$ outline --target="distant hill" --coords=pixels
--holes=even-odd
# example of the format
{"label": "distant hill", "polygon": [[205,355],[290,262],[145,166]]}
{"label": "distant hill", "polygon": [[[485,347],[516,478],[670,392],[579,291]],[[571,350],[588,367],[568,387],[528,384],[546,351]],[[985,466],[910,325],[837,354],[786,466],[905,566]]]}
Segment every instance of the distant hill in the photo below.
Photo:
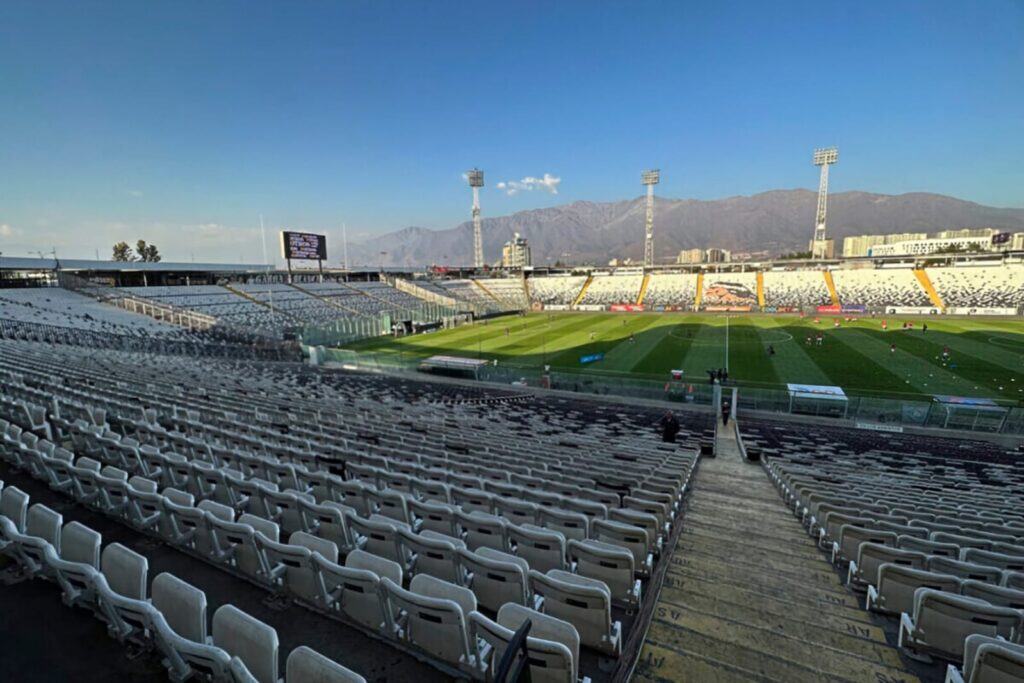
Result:
{"label": "distant hill", "polygon": [[[681,249],[717,247],[738,251],[769,251],[772,255],[806,249],[813,227],[817,193],[809,190],[774,190],[754,195],[708,201],[655,198],[655,244],[658,263],[673,260]],[[643,252],[644,198],[606,203],[580,201],[561,206],[517,212],[511,215],[483,219],[485,257],[491,262],[499,260],[502,244],[518,231],[531,245],[535,266],[556,261],[568,252],[573,263],[605,263],[613,257],[640,259]],[[929,232],[966,227],[992,227],[1024,231],[1024,210],[989,207],[943,195],[924,193],[888,195],[851,191],[829,195],[828,235],[837,240],[837,250],[846,235],[900,232]],[[472,262],[472,224],[468,221],[446,231],[411,227],[349,246],[350,262],[354,265],[378,264],[381,250],[387,252],[385,263],[392,265],[465,264]]]}

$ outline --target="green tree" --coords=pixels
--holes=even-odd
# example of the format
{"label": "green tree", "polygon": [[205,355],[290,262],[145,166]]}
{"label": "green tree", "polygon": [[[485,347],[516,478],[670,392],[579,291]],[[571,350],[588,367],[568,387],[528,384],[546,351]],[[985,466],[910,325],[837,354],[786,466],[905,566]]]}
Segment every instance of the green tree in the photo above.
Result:
{"label": "green tree", "polygon": [[780,260],[788,260],[807,259],[811,259],[811,251],[801,251],[787,254],[780,255]]}
{"label": "green tree", "polygon": [[130,246],[126,242],[122,241],[117,243],[113,247],[112,260],[118,262],[125,262],[134,261],[135,257]]}
{"label": "green tree", "polygon": [[136,247],[136,251],[141,261],[155,263],[161,261],[161,257],[156,246],[151,244],[147,245],[146,241],[141,239],[137,241]]}

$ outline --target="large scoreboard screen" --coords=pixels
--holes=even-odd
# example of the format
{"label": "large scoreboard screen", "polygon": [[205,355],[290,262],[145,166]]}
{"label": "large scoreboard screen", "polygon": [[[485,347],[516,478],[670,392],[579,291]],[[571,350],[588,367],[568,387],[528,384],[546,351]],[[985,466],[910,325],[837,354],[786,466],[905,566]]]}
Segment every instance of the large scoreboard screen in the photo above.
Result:
{"label": "large scoreboard screen", "polygon": [[327,260],[326,236],[317,234],[282,231],[282,237],[283,255],[285,259]]}

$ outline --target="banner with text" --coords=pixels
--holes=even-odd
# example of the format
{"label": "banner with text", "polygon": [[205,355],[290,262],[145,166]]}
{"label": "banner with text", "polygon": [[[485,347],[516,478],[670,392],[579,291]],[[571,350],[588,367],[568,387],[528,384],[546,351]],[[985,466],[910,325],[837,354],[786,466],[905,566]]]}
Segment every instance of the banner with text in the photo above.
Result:
{"label": "banner with text", "polygon": [[937,315],[941,314],[941,309],[929,307],[894,306],[896,307],[888,307],[885,309],[887,314],[894,315]]}
{"label": "banner with text", "polygon": [[995,307],[990,307],[986,308],[980,307],[948,307],[945,312],[954,315],[991,315],[996,316],[1017,315],[1017,308]]}
{"label": "banner with text", "polygon": [[705,306],[704,310],[708,312],[750,312],[753,308],[750,306],[729,306],[716,305],[712,306]]}

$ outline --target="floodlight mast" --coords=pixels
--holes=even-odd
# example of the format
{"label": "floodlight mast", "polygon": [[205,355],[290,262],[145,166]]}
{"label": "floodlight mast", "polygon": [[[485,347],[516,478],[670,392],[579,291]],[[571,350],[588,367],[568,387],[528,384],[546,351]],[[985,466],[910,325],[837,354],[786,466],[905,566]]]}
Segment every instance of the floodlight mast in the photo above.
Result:
{"label": "floodlight mast", "polygon": [[645,227],[644,267],[652,267],[654,264],[654,248],[653,243],[654,221],[654,185],[658,184],[660,180],[660,169],[654,169],[642,172],[642,182],[647,188]]}
{"label": "floodlight mast", "polygon": [[466,173],[467,180],[473,192],[473,204],[472,209],[474,240],[474,268],[482,268],[484,263],[482,239],[481,218],[479,200],[479,188],[484,186],[484,176],[483,171],[474,168]]}
{"label": "floodlight mast", "polygon": [[812,162],[821,169],[815,227],[813,239],[811,243],[812,258],[826,258],[826,225],[827,203],[828,179],[829,167],[838,161],[838,151],[836,147],[815,149]]}

